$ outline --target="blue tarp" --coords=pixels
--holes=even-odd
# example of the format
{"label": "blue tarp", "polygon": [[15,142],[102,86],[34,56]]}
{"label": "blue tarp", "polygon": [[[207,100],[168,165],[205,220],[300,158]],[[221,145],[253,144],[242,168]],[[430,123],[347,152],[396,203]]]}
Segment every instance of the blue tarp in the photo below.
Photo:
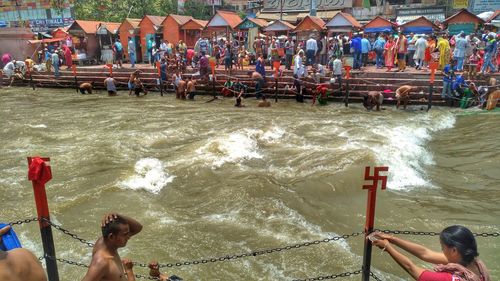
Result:
{"label": "blue tarp", "polygon": [[409,27],[405,27],[403,31],[406,34],[408,34],[412,32],[415,34],[429,34],[433,33],[433,31],[432,27],[426,26],[411,26]]}
{"label": "blue tarp", "polygon": [[389,33],[394,31],[392,27],[393,26],[386,26],[384,27],[379,27],[369,28],[365,28],[364,31],[366,33],[370,33],[385,32],[389,32]]}
{"label": "blue tarp", "polygon": [[8,26],[8,22],[6,21],[0,20],[0,27],[7,27]]}

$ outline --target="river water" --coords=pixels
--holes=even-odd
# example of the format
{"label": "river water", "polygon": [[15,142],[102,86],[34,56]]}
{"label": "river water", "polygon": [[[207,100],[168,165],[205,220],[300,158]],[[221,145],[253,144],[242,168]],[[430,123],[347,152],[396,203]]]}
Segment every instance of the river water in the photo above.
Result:
{"label": "river water", "polygon": [[[477,232],[500,231],[500,183],[498,143],[500,136],[498,112],[484,114],[476,110],[465,111],[445,108],[434,108],[428,113],[415,106],[404,112],[390,106],[382,112],[367,112],[358,103],[346,108],[341,103],[318,107],[281,100],[270,108],[257,108],[255,99],[245,100],[246,108],[235,108],[229,99],[205,103],[209,98],[200,97],[194,102],[176,100],[171,95],[164,97],[154,94],[141,98],[122,96],[80,95],[71,90],[5,88],[0,90],[1,152],[0,164],[1,222],[36,217],[31,183],[27,179],[27,156],[39,155],[51,157],[53,179],[46,185],[52,220],[84,238],[93,241],[100,235],[99,221],[104,213],[112,210],[138,218],[145,228],[120,251],[121,256],[143,263],[156,259],[163,263],[181,262],[277,247],[363,231],[367,192],[362,189],[365,166],[389,165],[388,190],[378,192],[376,228],[438,232],[447,225],[462,224]],[[359,237],[238,260],[164,269],[187,280],[288,280],[354,271],[362,267],[363,239]],[[57,257],[89,264],[91,249],[54,229]],[[490,269],[494,280],[500,279],[500,238],[479,238],[479,254]],[[374,272],[388,280],[409,280],[408,275],[385,254],[374,248],[373,259]],[[36,223],[15,227],[24,245],[40,256],[42,249]],[[59,263],[61,281],[81,280],[87,269]],[[405,236],[440,251],[438,237]],[[148,274],[146,269],[136,268],[137,274]],[[360,280],[358,275],[343,280]]]}

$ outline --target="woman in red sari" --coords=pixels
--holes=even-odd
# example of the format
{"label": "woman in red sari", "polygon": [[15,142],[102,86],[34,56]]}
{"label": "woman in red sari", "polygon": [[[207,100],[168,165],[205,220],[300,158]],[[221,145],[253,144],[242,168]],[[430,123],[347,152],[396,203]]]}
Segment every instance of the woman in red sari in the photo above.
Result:
{"label": "woman in red sari", "polygon": [[385,65],[388,69],[387,68],[387,72],[390,72],[392,68],[393,67],[394,67],[395,47],[395,43],[392,36],[389,36],[387,41],[384,47],[384,51]]}
{"label": "woman in red sari", "polygon": [[70,49],[67,45],[63,45],[62,47],[65,59],[65,63],[67,67],[67,69],[71,68],[72,64],[72,53]]}
{"label": "woman in red sari", "polygon": [[[461,226],[456,225],[445,228],[440,234],[440,241],[442,252],[435,252],[423,246],[388,234],[376,232],[369,235],[367,238],[371,240],[374,245],[387,251],[396,262],[416,280],[421,281],[491,281],[490,275],[484,264],[478,257],[477,245],[473,234],[468,228]],[[418,266],[411,260],[399,252],[396,248],[396,246],[424,261],[436,264],[434,271],[427,270]]]}
{"label": "woman in red sari", "polygon": [[427,67],[429,64],[432,60],[432,55],[431,55],[434,51],[436,47],[436,42],[435,37],[434,35],[430,35],[427,40],[428,42],[428,46],[425,51],[425,56],[424,61]]}

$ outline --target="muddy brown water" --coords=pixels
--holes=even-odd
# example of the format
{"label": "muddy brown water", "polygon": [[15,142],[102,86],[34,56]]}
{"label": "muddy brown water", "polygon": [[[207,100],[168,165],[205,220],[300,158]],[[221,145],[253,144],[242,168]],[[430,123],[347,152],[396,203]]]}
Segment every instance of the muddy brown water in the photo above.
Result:
{"label": "muddy brown water", "polygon": [[[271,108],[257,108],[255,99],[244,100],[246,108],[233,108],[234,101],[229,99],[205,103],[210,97],[199,97],[195,102],[179,101],[170,95],[163,97],[153,94],[142,98],[128,97],[125,92],[114,98],[103,94],[80,95],[71,90],[4,88],[0,90],[0,135],[2,142],[0,164],[1,221],[13,221],[36,216],[31,184],[27,179],[27,156],[37,155],[50,156],[54,179],[46,185],[52,220],[85,239],[93,241],[99,236],[99,220],[105,212],[112,210],[135,217],[144,224],[144,230],[120,250],[121,255],[143,264],[154,258],[164,264],[216,257],[278,247],[362,231],[367,194],[362,189],[364,166],[386,165],[390,167],[388,189],[378,193],[376,228],[438,232],[447,225],[462,224],[477,232],[500,232],[500,188],[500,156],[498,149],[500,113],[434,107],[428,114],[415,105],[405,112],[389,106],[382,112],[367,112],[358,103],[345,108],[342,103],[319,107],[287,101],[274,102]],[[362,267],[363,238],[354,238],[254,257],[214,263],[164,269],[187,280],[289,280],[353,271]],[[90,261],[91,249],[54,229],[57,257],[86,263]],[[478,242],[480,255],[490,269],[494,280],[500,279],[500,238],[479,238]],[[374,273],[388,280],[409,280],[408,275],[385,254],[376,249],[373,254]],[[41,256],[42,248],[36,223],[15,227],[24,246]],[[61,281],[81,280],[87,269],[59,263]],[[436,250],[441,249],[437,237],[404,236]],[[147,274],[147,269],[136,267],[136,274]],[[358,275],[343,280],[360,280]]]}

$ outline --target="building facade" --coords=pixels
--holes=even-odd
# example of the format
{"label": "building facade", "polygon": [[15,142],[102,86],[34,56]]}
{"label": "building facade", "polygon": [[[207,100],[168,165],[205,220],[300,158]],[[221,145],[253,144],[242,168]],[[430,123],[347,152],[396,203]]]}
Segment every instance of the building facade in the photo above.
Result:
{"label": "building facade", "polygon": [[60,8],[54,8],[51,3],[51,0],[0,0],[0,27],[30,27],[35,32],[45,32],[58,27],[66,26],[72,23],[74,20],[73,4],[68,0],[60,1],[61,5]]}

